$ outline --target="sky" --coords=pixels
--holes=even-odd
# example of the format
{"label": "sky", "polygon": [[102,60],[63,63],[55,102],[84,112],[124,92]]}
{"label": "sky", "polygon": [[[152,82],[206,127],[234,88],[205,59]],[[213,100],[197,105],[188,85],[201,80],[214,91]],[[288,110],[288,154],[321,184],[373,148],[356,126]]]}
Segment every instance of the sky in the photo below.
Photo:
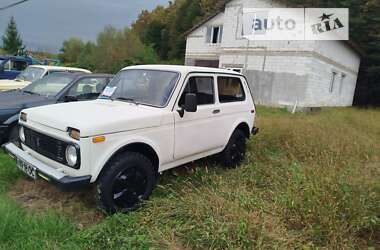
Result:
{"label": "sky", "polygon": [[[103,30],[105,26],[111,25],[117,28],[123,28],[130,25],[144,8],[150,10],[159,5],[167,5],[169,0],[66,0],[31,0],[15,7],[0,11],[0,36],[3,35],[10,17],[14,15],[18,29],[25,44],[34,50],[39,50],[53,52],[57,52],[62,45],[63,41],[71,37],[77,37],[87,41],[91,40],[95,41],[98,33]],[[17,0],[0,0],[0,8],[7,5],[19,1]]]}

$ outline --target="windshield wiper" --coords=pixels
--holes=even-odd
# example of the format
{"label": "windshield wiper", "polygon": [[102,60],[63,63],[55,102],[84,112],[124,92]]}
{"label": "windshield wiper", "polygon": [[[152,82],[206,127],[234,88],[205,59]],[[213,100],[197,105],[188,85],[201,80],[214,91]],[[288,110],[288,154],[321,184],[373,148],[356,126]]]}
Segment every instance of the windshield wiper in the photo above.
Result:
{"label": "windshield wiper", "polygon": [[136,105],[140,104],[138,103],[132,98],[118,97],[114,99],[110,98],[112,100],[117,100],[124,101],[128,102],[133,103]]}
{"label": "windshield wiper", "polygon": [[34,95],[40,95],[40,94],[30,91],[25,90],[21,90],[22,92]]}

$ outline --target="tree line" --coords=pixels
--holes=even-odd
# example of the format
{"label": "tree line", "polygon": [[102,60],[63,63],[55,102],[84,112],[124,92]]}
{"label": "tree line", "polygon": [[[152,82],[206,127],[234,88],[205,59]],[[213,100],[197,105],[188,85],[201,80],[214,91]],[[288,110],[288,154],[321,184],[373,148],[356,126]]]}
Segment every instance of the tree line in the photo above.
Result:
{"label": "tree line", "polygon": [[73,66],[84,67],[94,71],[112,73],[117,72],[121,67],[136,64],[158,63],[177,64],[182,64],[184,60],[185,46],[186,41],[184,33],[202,19],[211,14],[223,6],[224,0],[177,0],[169,3],[167,7],[159,6],[151,11],[143,10],[140,14],[135,22],[129,27],[122,30],[118,30],[110,26],[106,27],[97,37],[96,42],[84,42],[78,38],[71,38],[64,42],[59,57],[65,63]]}

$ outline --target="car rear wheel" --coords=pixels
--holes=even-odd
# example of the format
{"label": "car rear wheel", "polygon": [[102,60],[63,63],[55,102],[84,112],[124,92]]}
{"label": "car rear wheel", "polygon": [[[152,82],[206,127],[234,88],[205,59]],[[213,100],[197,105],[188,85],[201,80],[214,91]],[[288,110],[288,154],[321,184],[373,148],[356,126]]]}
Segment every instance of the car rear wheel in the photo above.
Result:
{"label": "car rear wheel", "polygon": [[105,172],[99,178],[97,189],[97,193],[101,208],[107,213],[113,214],[117,212],[126,213],[135,209],[144,201],[148,199],[152,192],[156,183],[156,174],[155,174],[152,162],[142,154],[134,152],[127,152],[112,161]]}
{"label": "car rear wheel", "polygon": [[238,129],[233,132],[233,133],[229,140],[228,144],[220,155],[221,161],[224,166],[227,167],[231,168],[236,167],[241,164],[245,157],[246,151],[246,137],[243,131],[242,131]]}

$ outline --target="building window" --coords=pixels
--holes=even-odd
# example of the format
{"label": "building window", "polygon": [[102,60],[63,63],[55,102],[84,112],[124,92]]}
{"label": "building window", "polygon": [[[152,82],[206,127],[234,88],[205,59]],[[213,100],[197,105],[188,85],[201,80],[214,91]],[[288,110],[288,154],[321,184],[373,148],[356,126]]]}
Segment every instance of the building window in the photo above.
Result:
{"label": "building window", "polygon": [[330,83],[330,85],[329,92],[332,93],[334,89],[334,85],[336,80],[337,74],[336,72],[332,72]]}
{"label": "building window", "polygon": [[339,92],[341,94],[343,90],[343,87],[346,76],[346,74],[342,73],[341,74],[341,78]]}
{"label": "building window", "polygon": [[223,26],[219,25],[221,26],[213,26],[207,27],[207,33],[206,42],[209,43],[213,44],[217,44],[221,43],[222,40]]}

